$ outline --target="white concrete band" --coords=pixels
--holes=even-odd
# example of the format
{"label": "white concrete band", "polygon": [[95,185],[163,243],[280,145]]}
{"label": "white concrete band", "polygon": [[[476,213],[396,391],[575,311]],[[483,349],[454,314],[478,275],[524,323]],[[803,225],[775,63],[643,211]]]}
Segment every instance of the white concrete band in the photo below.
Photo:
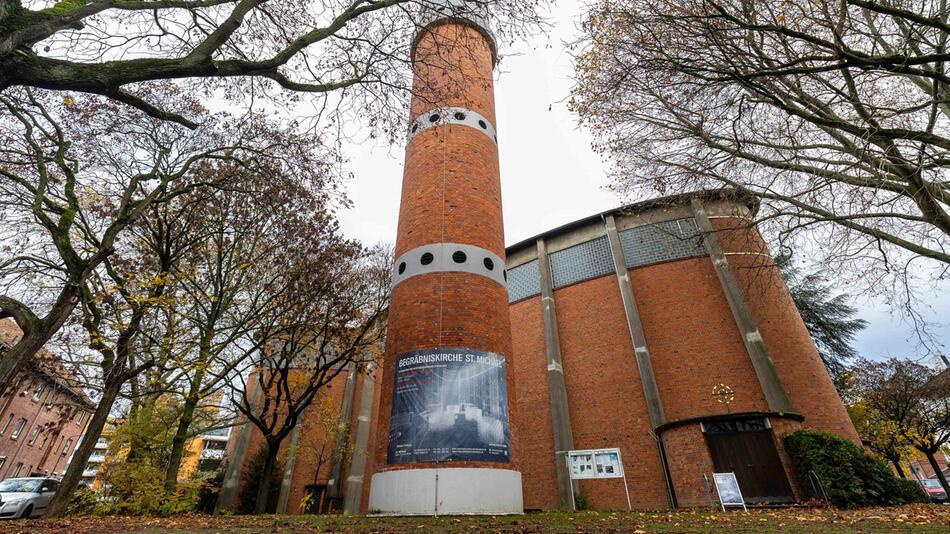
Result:
{"label": "white concrete band", "polygon": [[[505,267],[505,263],[502,258],[486,249],[472,245],[453,243],[436,243],[418,247],[407,252],[396,259],[393,269],[392,287],[413,276],[431,273],[442,272],[464,272],[488,277],[507,289]],[[463,262],[456,261],[464,257]]]}
{"label": "white concrete band", "polygon": [[409,128],[407,143],[411,141],[416,135],[426,129],[440,125],[457,124],[470,127],[481,132],[497,144],[497,133],[494,126],[482,115],[469,109],[456,107],[447,107],[430,110],[421,114],[412,123]]}
{"label": "white concrete band", "polygon": [[378,472],[372,476],[368,507],[369,514],[396,515],[478,514],[490,515],[523,513],[522,477],[519,471],[504,469],[478,468],[425,468]]}

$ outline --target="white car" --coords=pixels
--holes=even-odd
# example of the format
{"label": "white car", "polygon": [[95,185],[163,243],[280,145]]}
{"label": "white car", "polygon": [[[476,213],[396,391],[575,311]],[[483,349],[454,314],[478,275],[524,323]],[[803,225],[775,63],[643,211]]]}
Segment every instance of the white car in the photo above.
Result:
{"label": "white car", "polygon": [[60,484],[57,480],[43,477],[27,477],[25,478],[10,478],[0,482],[0,519],[40,517],[45,511]]}

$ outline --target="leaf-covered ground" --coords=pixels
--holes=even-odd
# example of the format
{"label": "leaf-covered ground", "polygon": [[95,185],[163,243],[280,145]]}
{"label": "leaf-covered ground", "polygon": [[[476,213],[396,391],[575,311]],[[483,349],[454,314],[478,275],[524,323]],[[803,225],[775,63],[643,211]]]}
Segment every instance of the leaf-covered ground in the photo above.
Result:
{"label": "leaf-covered ground", "polygon": [[142,532],[217,533],[292,533],[337,532],[357,533],[482,532],[513,533],[537,532],[572,533],[723,533],[734,534],[760,532],[777,533],[922,533],[947,534],[950,530],[950,507],[931,504],[889,508],[874,508],[851,511],[824,509],[795,509],[740,511],[685,510],[673,512],[620,512],[536,513],[518,516],[476,517],[401,517],[329,516],[227,516],[188,515],[164,518],[118,517],[88,517],[53,520],[13,521],[0,524],[0,531],[7,533],[61,533],[65,534]]}

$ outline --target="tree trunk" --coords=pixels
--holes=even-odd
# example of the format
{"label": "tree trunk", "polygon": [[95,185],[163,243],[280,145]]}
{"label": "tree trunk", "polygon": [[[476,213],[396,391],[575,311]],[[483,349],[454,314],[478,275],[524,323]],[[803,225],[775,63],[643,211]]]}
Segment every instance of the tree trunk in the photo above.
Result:
{"label": "tree trunk", "polygon": [[61,517],[64,513],[71,497],[78,486],[83,472],[106,423],[124,381],[120,373],[119,377],[114,377],[107,381],[102,397],[87,427],[86,432],[62,479],[60,487],[50,503],[44,517],[49,518]]}
{"label": "tree trunk", "polygon": [[950,496],[950,486],[944,474],[941,470],[938,464],[933,452],[929,451],[923,451],[925,454],[931,466],[935,472],[937,478],[940,482],[945,492]]}
{"label": "tree trunk", "polygon": [[[51,310],[42,320],[36,320],[35,316],[30,320],[31,324],[21,338],[0,360],[0,394],[12,385],[18,372],[45,344],[62,326],[66,320],[72,313],[78,303],[78,285],[71,278],[58,296]],[[5,313],[12,310],[4,309]]]}
{"label": "tree trunk", "polygon": [[906,479],[907,477],[900,463],[899,459],[892,458],[888,458],[892,463],[895,470],[900,477]]}
{"label": "tree trunk", "polygon": [[0,392],[6,391],[14,383],[18,373],[28,361],[30,361],[49,339],[51,335],[40,329],[33,329],[28,336],[24,336],[21,340],[14,344],[0,359]]}
{"label": "tree trunk", "polygon": [[272,446],[268,444],[265,462],[262,469],[254,513],[257,514],[262,514],[266,513],[269,499],[269,494],[278,452],[279,446]]}
{"label": "tree trunk", "polygon": [[172,493],[176,491],[178,477],[190,426],[194,420],[194,414],[200,398],[198,389],[193,389],[185,401],[182,414],[179,420],[175,435],[173,439],[166,474],[165,482],[164,486],[166,493]]}

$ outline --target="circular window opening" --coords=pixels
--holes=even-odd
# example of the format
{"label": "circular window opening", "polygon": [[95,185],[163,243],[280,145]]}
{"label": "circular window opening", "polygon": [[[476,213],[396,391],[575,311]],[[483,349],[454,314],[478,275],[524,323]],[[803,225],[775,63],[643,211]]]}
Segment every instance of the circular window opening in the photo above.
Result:
{"label": "circular window opening", "polygon": [[430,123],[434,123],[438,121],[440,117],[439,114],[433,114],[429,116],[429,121]]}
{"label": "circular window opening", "polygon": [[479,126],[483,129],[487,129],[487,125],[485,121],[483,120],[479,120],[478,122]]}
{"label": "circular window opening", "polygon": [[432,263],[434,259],[433,253],[427,252],[421,256],[420,261],[422,265],[428,265]]}
{"label": "circular window opening", "polygon": [[490,258],[484,258],[483,263],[487,270],[492,271],[494,268],[494,263],[492,259]]}
{"label": "circular window opening", "polygon": [[457,251],[453,253],[452,258],[455,263],[459,263],[460,264],[465,262],[467,258],[466,254],[462,251]]}
{"label": "circular window opening", "polygon": [[464,113],[460,112],[456,112],[455,111],[454,116],[455,119],[460,121],[465,120],[466,116]]}
{"label": "circular window opening", "polygon": [[414,124],[411,130],[413,134],[414,133],[417,132],[419,127],[419,125],[418,124]]}
{"label": "circular window opening", "polygon": [[405,262],[401,262],[398,267],[398,274],[402,275],[405,271],[406,267],[406,263]]}

